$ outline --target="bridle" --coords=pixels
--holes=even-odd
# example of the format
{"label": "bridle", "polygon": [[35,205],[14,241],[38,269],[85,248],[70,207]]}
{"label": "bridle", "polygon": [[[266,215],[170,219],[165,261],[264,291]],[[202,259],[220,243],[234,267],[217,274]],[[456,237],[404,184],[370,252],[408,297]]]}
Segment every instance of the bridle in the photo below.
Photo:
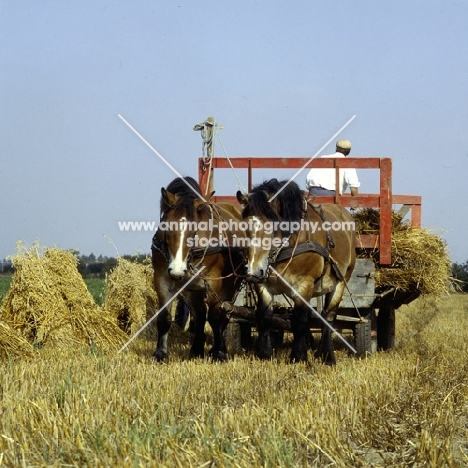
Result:
{"label": "bridle", "polygon": [[[224,277],[228,277],[233,275],[241,277],[245,275],[239,275],[237,271],[243,263],[243,262],[236,266],[232,257],[233,246],[230,245],[229,240],[227,236],[222,236],[223,231],[219,230],[219,240],[224,237],[227,242],[227,246],[211,245],[208,241],[204,247],[195,247],[192,243],[187,256],[187,265],[191,272],[196,272],[204,261],[207,256],[213,255],[228,250],[232,271],[232,273]],[[159,252],[168,263],[170,260],[167,236],[167,230],[162,231],[162,240],[157,238],[159,230],[153,236],[151,248]],[[210,203],[206,203],[209,213],[208,225],[209,229],[208,239],[212,239],[214,226],[215,212],[219,220],[226,221],[223,217],[216,206]],[[165,221],[168,213],[172,208],[171,207],[163,213],[160,218],[160,222]],[[199,228],[190,236],[193,240],[198,235]],[[200,223],[197,221],[197,228]],[[197,260],[196,264],[192,263]],[[216,279],[214,278],[205,278],[208,279]],[[221,276],[219,279],[225,278]]]}

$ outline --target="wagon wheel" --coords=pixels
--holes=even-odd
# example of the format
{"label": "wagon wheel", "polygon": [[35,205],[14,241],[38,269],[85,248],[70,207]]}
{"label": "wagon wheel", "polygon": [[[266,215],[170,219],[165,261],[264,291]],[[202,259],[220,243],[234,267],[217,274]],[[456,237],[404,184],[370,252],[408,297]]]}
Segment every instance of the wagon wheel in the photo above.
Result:
{"label": "wagon wheel", "polygon": [[[371,330],[372,332],[371,320],[367,320],[366,322],[359,322],[355,324],[354,331],[354,346],[357,352],[355,357],[364,357],[367,355],[372,353],[372,345]],[[369,314],[366,319],[370,318]]]}
{"label": "wagon wheel", "polygon": [[242,354],[252,348],[252,325],[246,321],[240,320],[230,320],[225,330],[224,335],[227,347],[229,352],[235,354]]}
{"label": "wagon wheel", "polygon": [[380,304],[379,313],[377,319],[377,337],[378,349],[385,350],[389,350],[394,348],[395,342],[395,308],[392,302],[388,301],[384,301]]}

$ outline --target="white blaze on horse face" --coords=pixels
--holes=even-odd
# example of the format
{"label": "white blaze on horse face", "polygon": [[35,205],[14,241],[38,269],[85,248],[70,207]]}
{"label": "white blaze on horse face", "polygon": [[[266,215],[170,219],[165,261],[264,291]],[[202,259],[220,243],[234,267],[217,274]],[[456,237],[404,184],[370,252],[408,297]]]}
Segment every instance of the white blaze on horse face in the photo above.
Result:
{"label": "white blaze on horse face", "polygon": [[180,229],[172,235],[179,236],[177,244],[177,249],[174,256],[170,251],[171,260],[168,267],[168,271],[171,276],[177,279],[181,279],[185,277],[187,273],[187,257],[188,249],[187,245],[188,231],[185,217],[183,217],[178,224]]}
{"label": "white blaze on horse face", "polygon": [[254,216],[252,219],[252,228],[250,231],[249,242],[250,240],[249,248],[249,252],[246,271],[247,275],[258,279],[262,279],[266,278],[268,271],[268,263],[269,249],[264,247],[264,243],[263,241],[265,232],[263,228],[263,223],[259,218]]}

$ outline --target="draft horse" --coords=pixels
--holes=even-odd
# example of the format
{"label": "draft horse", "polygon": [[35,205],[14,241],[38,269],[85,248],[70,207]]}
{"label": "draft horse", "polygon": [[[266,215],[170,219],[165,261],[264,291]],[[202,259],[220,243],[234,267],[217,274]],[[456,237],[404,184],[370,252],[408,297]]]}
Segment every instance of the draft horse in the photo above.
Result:
{"label": "draft horse", "polygon": [[[199,196],[201,189],[197,182],[191,177],[175,178],[167,187],[161,189],[160,210],[161,217],[159,225],[152,242],[152,263],[154,271],[154,286],[161,306],[169,301],[179,289],[200,272],[184,291],[184,295],[191,310],[194,323],[194,335],[190,353],[191,357],[204,357],[206,318],[213,331],[213,346],[209,353],[214,360],[224,361],[228,358],[223,333],[228,321],[226,313],[219,308],[222,301],[228,301],[232,299],[240,282],[238,272],[242,273],[243,258],[241,249],[235,247],[234,235],[245,236],[245,232],[240,232],[237,228],[241,219],[241,206],[227,203],[214,204],[209,201],[214,192],[204,199]],[[157,346],[153,354],[156,361],[166,361],[168,357],[168,335],[172,320],[170,305],[157,316],[157,327],[158,333]]]}
{"label": "draft horse", "polygon": [[[255,186],[248,196],[237,191],[237,198],[243,206],[242,217],[248,222],[250,243],[246,265],[247,281],[254,284],[258,296],[257,321],[258,336],[256,353],[260,358],[269,359],[272,355],[270,332],[273,314],[272,303],[274,295],[286,294],[294,303],[291,325],[293,340],[290,362],[307,361],[310,309],[308,305],[313,297],[324,296],[324,317],[332,326],[346,285],[354,268],[355,260],[355,239],[354,224],[350,215],[342,206],[330,204],[314,205],[307,201],[304,194],[296,183],[272,179]],[[332,333],[329,327],[323,326],[321,338],[316,355],[325,363],[333,366],[336,362],[332,339]]]}

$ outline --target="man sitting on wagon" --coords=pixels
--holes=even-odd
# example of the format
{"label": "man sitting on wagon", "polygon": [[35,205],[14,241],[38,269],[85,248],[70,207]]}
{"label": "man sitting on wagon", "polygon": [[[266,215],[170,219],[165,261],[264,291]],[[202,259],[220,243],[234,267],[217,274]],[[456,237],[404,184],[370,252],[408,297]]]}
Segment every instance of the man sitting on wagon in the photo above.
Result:
{"label": "man sitting on wagon", "polygon": [[[312,168],[309,172],[306,179],[306,186],[309,191],[309,195],[320,196],[335,196],[336,190],[336,180],[335,169],[316,168]],[[339,170],[340,195],[346,191],[349,186],[352,196],[358,195],[358,188],[360,185],[355,168],[347,168]],[[336,152],[333,154],[320,156],[322,158],[342,158],[348,156],[351,150],[351,142],[348,140],[338,140],[336,144]]]}

